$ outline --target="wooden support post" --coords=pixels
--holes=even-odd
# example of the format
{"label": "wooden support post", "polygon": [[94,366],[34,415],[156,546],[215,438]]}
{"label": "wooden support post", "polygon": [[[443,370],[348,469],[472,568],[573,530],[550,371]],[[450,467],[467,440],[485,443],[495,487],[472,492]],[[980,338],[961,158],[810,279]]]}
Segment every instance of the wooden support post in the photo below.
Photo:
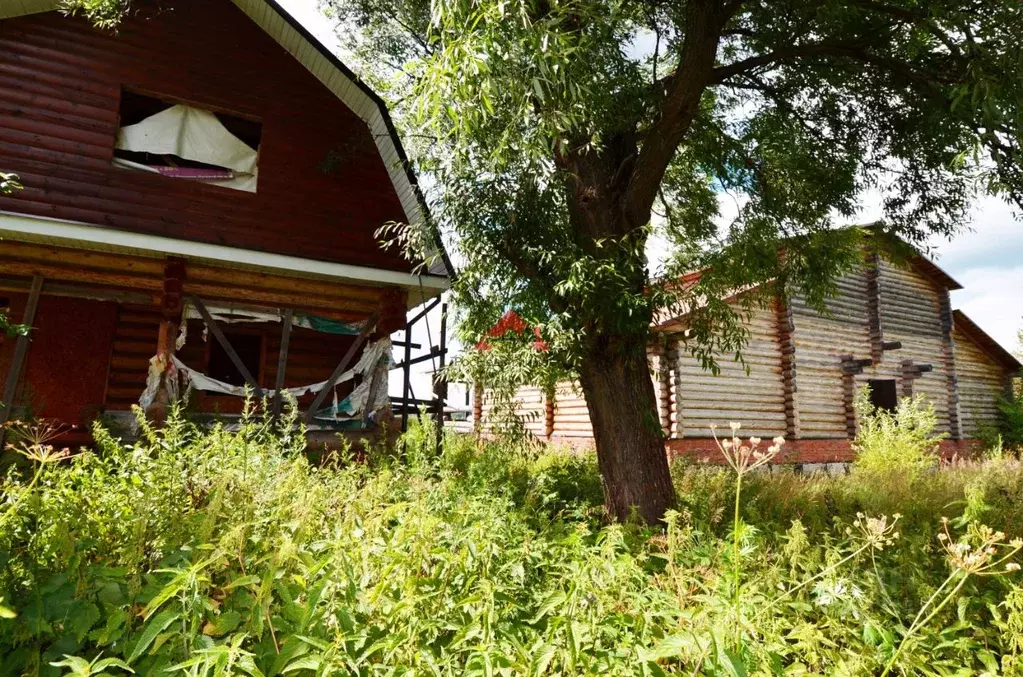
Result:
{"label": "wooden support post", "polygon": [[798,390],[796,349],[794,337],[794,319],[791,307],[783,298],[779,297],[776,301],[776,309],[778,341],[781,359],[785,418],[786,422],[786,439],[793,440],[800,438],[800,425],[798,408],[796,401]]}
{"label": "wooden support post", "polygon": [[904,360],[901,364],[901,396],[908,398],[913,396],[913,382],[919,375],[916,371],[913,360]]}
{"label": "wooden support post", "polygon": [[964,438],[962,423],[960,394],[958,381],[957,368],[956,348],[953,336],[954,324],[954,317],[952,312],[949,291],[945,289],[941,291],[939,299],[942,336],[942,356],[946,373],[946,389],[948,400],[949,438],[953,440],[960,440]]}
{"label": "wooden support post", "polygon": [[545,389],[544,397],[545,413],[545,435],[549,441],[554,434],[555,422],[556,396],[556,390],[554,386],[550,386]]}
{"label": "wooden support post", "polygon": [[[19,380],[26,359],[30,341],[28,334],[24,334],[17,338],[14,355],[8,371],[3,394],[3,399],[0,405],[0,449],[2,449],[6,434],[5,425],[10,419]],[[20,324],[30,328],[34,321],[43,285],[43,277],[38,275],[33,278],[26,305]]]}
{"label": "wooden support post", "polygon": [[435,398],[436,400],[435,411],[437,423],[437,449],[439,453],[443,438],[444,414],[448,392],[448,385],[446,376],[444,372],[446,366],[447,338],[447,304],[443,303],[441,307],[439,357],[439,369],[434,375]]}
{"label": "wooden support post", "polygon": [[235,367],[244,379],[253,390],[256,397],[262,399],[264,392],[256,379],[244,364],[233,347],[203,303],[198,297],[192,296],[188,299],[198,310],[208,328],[222,347]]}
{"label": "wooden support post", "polygon": [[356,354],[375,327],[378,319],[378,313],[374,313],[365,323],[357,337],[331,375],[323,388],[316,396],[305,417],[307,423],[311,423],[316,413],[336,384],[340,377],[348,367]]}
{"label": "wooden support post", "polygon": [[473,386],[473,411],[474,433],[478,436],[482,435],[483,427],[483,405],[484,391],[481,383],[475,382]]}
{"label": "wooden support post", "polygon": [[276,376],[274,401],[273,406],[273,416],[276,418],[280,416],[282,408],[283,396],[282,392],[285,384],[286,366],[289,349],[290,339],[293,321],[293,308],[286,309],[282,323],[282,332],[277,365]]}
{"label": "wooden support post", "polygon": [[877,364],[882,361],[884,353],[883,328],[880,315],[881,298],[880,285],[880,259],[878,253],[873,250],[868,253],[866,269],[867,297],[867,306],[869,326],[869,338],[872,362]]}
{"label": "wooden support post", "polygon": [[410,376],[411,358],[411,349],[412,347],[411,334],[412,323],[407,321],[404,332],[405,336],[404,357],[401,367],[403,380],[402,395],[401,432],[407,431],[408,421],[409,397],[411,390]]}
{"label": "wooden support post", "polygon": [[169,409],[177,395],[177,386],[169,381],[175,374],[172,361],[176,348],[176,341],[179,324],[181,320],[183,286],[185,274],[185,260],[171,257],[167,260],[164,270],[163,290],[160,301],[163,317],[158,329],[156,360],[162,368],[159,386],[152,403],[146,411],[147,416],[159,426],[165,422]]}

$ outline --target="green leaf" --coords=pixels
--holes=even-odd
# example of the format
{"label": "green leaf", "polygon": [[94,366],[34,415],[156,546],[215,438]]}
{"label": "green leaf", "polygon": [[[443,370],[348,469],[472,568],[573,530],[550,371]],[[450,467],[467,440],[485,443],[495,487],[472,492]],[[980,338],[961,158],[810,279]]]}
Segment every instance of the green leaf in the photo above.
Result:
{"label": "green leaf", "polygon": [[158,635],[162,632],[172,623],[180,618],[180,612],[173,610],[168,610],[159,614],[148,623],[128,659],[128,663],[132,663],[141,655],[142,655]]}

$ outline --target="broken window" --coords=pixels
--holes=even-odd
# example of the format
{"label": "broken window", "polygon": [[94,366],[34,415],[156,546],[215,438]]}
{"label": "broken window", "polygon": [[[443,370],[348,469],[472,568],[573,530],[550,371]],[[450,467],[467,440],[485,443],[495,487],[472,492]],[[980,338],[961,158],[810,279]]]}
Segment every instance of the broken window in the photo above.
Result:
{"label": "broken window", "polygon": [[896,381],[892,379],[872,379],[868,381],[871,403],[875,409],[892,412],[896,410],[898,405],[898,399]]}
{"label": "broken window", "polygon": [[114,154],[114,164],[125,168],[156,173],[170,177],[207,183],[250,192],[256,192],[259,147],[261,138],[261,123],[180,103],[175,103],[128,91],[122,91],[120,123]]}
{"label": "broken window", "polygon": [[[262,361],[262,335],[257,333],[225,332],[225,336],[243,364],[257,382],[260,378],[260,368]],[[211,339],[209,345],[209,356],[206,374],[213,379],[236,386],[244,386],[246,381],[231,359],[227,352],[219,341]]]}

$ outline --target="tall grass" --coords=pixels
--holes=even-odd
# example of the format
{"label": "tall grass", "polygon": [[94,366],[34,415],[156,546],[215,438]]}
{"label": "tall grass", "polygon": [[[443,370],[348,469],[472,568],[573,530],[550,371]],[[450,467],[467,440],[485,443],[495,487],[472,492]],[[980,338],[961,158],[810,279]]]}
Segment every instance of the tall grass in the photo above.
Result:
{"label": "tall grass", "polygon": [[[49,463],[34,459],[6,477],[0,509],[0,593],[12,617],[0,620],[0,674],[282,675],[385,674],[625,675],[858,674],[1023,674],[1023,595],[1010,568],[1013,547],[992,528],[1018,532],[1020,470],[1015,461],[999,460],[932,471],[925,490],[897,494],[902,519],[878,513],[853,479],[744,474],[740,496],[733,471],[677,464],[673,469],[683,501],[660,528],[608,523],[602,513],[599,475],[591,455],[449,436],[438,454],[430,421],[417,421],[395,450],[373,449],[358,463],[343,449],[310,463],[293,428],[250,416],[238,430],[200,429],[176,416],[160,431],[143,425],[139,442],[124,445],[97,428],[98,450]],[[996,553],[966,574],[965,556],[992,548]]]}

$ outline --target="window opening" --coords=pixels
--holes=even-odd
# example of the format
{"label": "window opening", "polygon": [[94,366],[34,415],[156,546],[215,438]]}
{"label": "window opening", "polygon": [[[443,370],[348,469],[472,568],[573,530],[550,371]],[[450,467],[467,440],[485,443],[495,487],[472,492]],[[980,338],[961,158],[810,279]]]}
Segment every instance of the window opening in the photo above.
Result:
{"label": "window opening", "polygon": [[870,391],[870,400],[875,409],[892,412],[896,410],[898,405],[898,399],[896,381],[889,379],[872,379],[867,381]]}
{"label": "window opening", "polygon": [[250,192],[256,192],[258,168],[258,154],[262,130],[259,122],[179,103],[171,102],[125,90],[121,92],[120,123],[114,153],[114,163],[122,168],[155,173],[175,178],[202,182]]}
{"label": "window opening", "polygon": [[[262,360],[262,336],[258,334],[224,332],[225,336],[250,374],[258,381],[260,377],[260,368]],[[227,352],[217,340],[211,338],[209,346],[209,358],[206,372],[209,377],[236,386],[244,386],[247,382],[232,361]]]}

